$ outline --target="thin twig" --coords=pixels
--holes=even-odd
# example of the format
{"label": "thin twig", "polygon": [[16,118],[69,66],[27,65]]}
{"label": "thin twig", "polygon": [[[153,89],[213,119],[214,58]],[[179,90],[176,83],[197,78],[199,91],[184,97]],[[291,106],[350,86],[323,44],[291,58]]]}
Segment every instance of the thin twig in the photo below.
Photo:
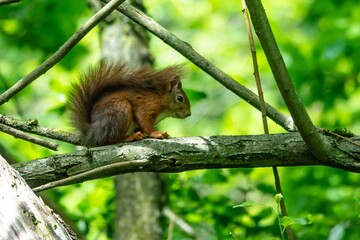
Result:
{"label": "thin twig", "polygon": [[173,217],[169,217],[169,221],[168,232],[167,240],[171,240],[173,239],[173,235],[174,225],[175,219]]}
{"label": "thin twig", "polygon": [[[13,98],[13,103],[15,107],[16,111],[17,114],[22,117],[23,115],[24,117],[24,112],[22,108],[22,106],[19,101],[18,98]],[[8,89],[10,87],[6,79],[3,75],[0,74],[0,81],[2,84],[3,89]]]}
{"label": "thin twig", "polygon": [[[170,208],[166,207],[164,207],[163,210],[163,215],[170,219],[169,220],[169,221],[175,223],[178,227],[179,225],[180,229],[190,236],[194,238],[196,237],[196,235],[195,231],[192,227],[191,225],[190,225],[174,213]],[[167,239],[173,239],[171,238],[167,237],[169,238]],[[170,229],[170,226],[169,227]]]}
{"label": "thin twig", "polygon": [[22,131],[35,134],[49,138],[54,139],[65,142],[68,142],[77,145],[81,145],[81,143],[80,139],[78,135],[63,131],[55,129],[39,126],[37,120],[35,119],[24,121],[18,120],[11,117],[0,114],[0,123],[1,123],[8,126]]}
{"label": "thin twig", "polygon": [[[267,122],[265,106],[265,102],[262,89],[257,59],[256,50],[254,41],[249,17],[245,0],[242,0],[243,12],[246,24],[251,51],[253,63],[254,73],[255,78],[259,97],[260,104],[262,115],[262,119],[264,131],[265,134],[269,134],[269,130]],[[277,193],[282,193],[281,183],[277,167],[273,165],[272,169],[274,177],[275,185]],[[285,204],[285,200],[283,198],[280,202],[280,206],[282,214],[282,216],[288,216]],[[287,226],[285,229],[288,239],[290,240],[294,239],[294,237],[290,226]]]}
{"label": "thin twig", "polygon": [[64,57],[83,37],[103,19],[109,14],[118,6],[125,0],[112,0],[95,14],[77,31],[58,49],[55,53],[39,66],[26,76],[15,83],[15,84],[2,94],[0,96],[0,106],[6,102],[23,89],[35,80],[40,76],[46,72]]}
{"label": "thin twig", "polygon": [[[236,81],[218,68],[193,49],[189,44],[183,41],[160,25],[156,21],[137,9],[125,2],[117,8],[117,10],[152,33],[189,60],[211,76],[228,89],[237,95],[256,108],[261,109],[257,95]],[[266,110],[269,117],[288,131],[296,131],[291,119],[285,116],[270,105],[266,103]],[[104,2],[108,2],[108,0],[101,0]]]}
{"label": "thin twig", "polygon": [[254,41],[251,27],[247,9],[246,5],[245,0],[242,0],[243,8],[243,12],[247,29],[249,42],[251,51],[252,57],[253,66],[255,79],[258,92],[259,99],[260,105],[260,109],[262,114],[262,118],[263,126],[265,134],[269,134],[269,131],[266,116],[265,101],[262,89],[259,72],[257,59],[256,50]]}
{"label": "thin twig", "polygon": [[[276,166],[273,166],[272,168],[275,182],[275,186],[277,191],[277,193],[281,193],[283,196],[282,190],[280,178],[278,172],[278,170]],[[288,214],[287,212],[284,198],[283,197],[280,201],[280,207],[282,216],[288,216]],[[285,229],[288,240],[293,240],[294,238],[292,230],[290,226],[287,226]]]}
{"label": "thin twig", "polygon": [[36,137],[32,136],[28,134],[18,130],[10,127],[3,124],[0,124],[0,131],[11,135],[16,138],[20,138],[21,139],[50,149],[56,151],[58,150],[58,144],[55,144]]}
{"label": "thin twig", "polygon": [[237,239],[233,233],[231,232],[230,231],[230,235],[234,240],[238,240]]}
{"label": "thin twig", "polygon": [[32,189],[35,192],[39,192],[53,188],[61,186],[68,185],[75,183],[77,183],[91,179],[101,178],[99,177],[103,176],[104,171],[108,174],[117,170],[122,169],[126,170],[129,167],[134,168],[141,168],[148,164],[149,164],[149,160],[145,159],[138,159],[140,160],[136,160],[124,162],[119,162],[103,166],[98,167],[85,172],[74,175],[66,178],[48,183]]}

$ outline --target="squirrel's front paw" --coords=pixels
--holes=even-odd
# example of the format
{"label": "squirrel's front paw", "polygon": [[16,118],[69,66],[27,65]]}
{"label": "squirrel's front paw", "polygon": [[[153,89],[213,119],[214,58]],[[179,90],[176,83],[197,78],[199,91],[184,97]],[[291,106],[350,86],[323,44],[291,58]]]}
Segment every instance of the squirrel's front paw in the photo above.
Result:
{"label": "squirrel's front paw", "polygon": [[168,138],[170,137],[167,132],[163,131],[154,131],[150,133],[149,136],[149,137],[153,138],[162,139]]}

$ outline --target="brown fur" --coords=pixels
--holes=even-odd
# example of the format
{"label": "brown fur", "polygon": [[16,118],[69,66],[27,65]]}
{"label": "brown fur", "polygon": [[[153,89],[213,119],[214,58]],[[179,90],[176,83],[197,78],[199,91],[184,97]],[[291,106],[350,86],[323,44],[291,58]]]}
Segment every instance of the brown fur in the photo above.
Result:
{"label": "brown fur", "polygon": [[[69,102],[68,106],[70,113],[70,117],[74,126],[80,130],[85,146],[97,146],[111,144],[121,141],[128,141],[139,140],[147,136],[159,138],[164,138],[168,136],[166,132],[159,132],[155,131],[155,124],[159,121],[166,117],[184,118],[190,115],[190,104],[186,95],[182,89],[180,79],[182,69],[178,66],[174,66],[166,68],[160,71],[153,71],[147,68],[132,69],[127,67],[125,63],[118,63],[112,64],[102,61],[98,66],[93,68],[86,74],[81,76],[78,83],[74,83],[71,88],[69,95]],[[180,95],[183,100],[181,103],[178,99]],[[136,127],[140,131],[133,132]]]}

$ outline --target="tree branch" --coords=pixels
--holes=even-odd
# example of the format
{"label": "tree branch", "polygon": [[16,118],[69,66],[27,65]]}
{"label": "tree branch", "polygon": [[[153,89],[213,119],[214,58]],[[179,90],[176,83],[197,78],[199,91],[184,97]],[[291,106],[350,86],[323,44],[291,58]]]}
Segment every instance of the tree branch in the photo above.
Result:
{"label": "tree branch", "polygon": [[112,0],[94,15],[76,32],[72,36],[49,58],[38,67],[29,74],[17,82],[10,88],[0,95],[0,105],[2,105],[19,92],[47,71],[64,57],[84,36],[103,19],[114,10],[117,6],[121,4],[125,0]]}
{"label": "tree branch", "polygon": [[13,137],[22,139],[26,141],[31,142],[38,145],[48,148],[52,150],[57,151],[58,145],[33,136],[8,126],[4,125],[5,124],[0,124],[0,131],[1,131],[8,134],[13,136]]}
{"label": "tree branch", "polygon": [[[125,15],[138,24],[145,28],[181,54],[193,63],[211,76],[221,84],[234,93],[256,108],[260,110],[260,104],[257,95],[239,83],[214,65],[197,52],[187,43],[183,41],[160,25],[153,19],[148,16],[144,13],[129,4],[125,2],[117,8],[118,11]],[[283,115],[270,105],[266,103],[266,107],[267,115],[275,122],[280,125],[285,129],[289,131],[297,131],[293,124],[292,119]],[[110,0],[101,0],[106,3]]]}
{"label": "tree branch", "polygon": [[[170,208],[164,206],[162,214],[165,216],[169,219],[170,225],[172,222],[178,225],[181,230],[190,236],[194,239],[198,239],[196,237],[196,232],[191,225],[186,222],[181,218],[174,213]],[[168,239],[174,239],[169,237],[168,237]],[[169,227],[170,229],[170,226]]]}
{"label": "tree branch", "polygon": [[78,135],[74,134],[68,132],[50,128],[39,126],[37,120],[31,119],[33,120],[24,121],[18,120],[11,117],[0,114],[0,123],[19,130],[26,132],[35,134],[49,138],[58,140],[71,143],[76,145],[80,145],[80,139]]}
{"label": "tree branch", "polygon": [[313,124],[304,106],[297,95],[293,84],[273,34],[264,9],[260,0],[246,0],[253,24],[270,66],[282,96],[301,135],[311,150],[318,159],[325,162],[333,160],[328,156],[331,150],[331,146],[326,146],[325,142]]}
{"label": "tree branch", "polygon": [[[54,156],[14,165],[15,169],[19,172],[31,187],[38,187],[46,183],[62,180],[57,186],[72,184],[98,178],[106,177],[124,173],[135,172],[178,172],[199,169],[224,168],[248,168],[278,166],[290,166],[321,165],[311,153],[298,133],[245,136],[218,136],[208,137],[174,138],[165,140],[147,139],[136,142],[113,145],[82,150],[74,153]],[[345,153],[338,156],[337,162],[344,170],[356,172],[360,172],[360,148],[346,141],[339,140],[325,136],[326,141]],[[356,137],[351,139],[359,144],[360,138]],[[63,180],[69,177],[69,181]]]}

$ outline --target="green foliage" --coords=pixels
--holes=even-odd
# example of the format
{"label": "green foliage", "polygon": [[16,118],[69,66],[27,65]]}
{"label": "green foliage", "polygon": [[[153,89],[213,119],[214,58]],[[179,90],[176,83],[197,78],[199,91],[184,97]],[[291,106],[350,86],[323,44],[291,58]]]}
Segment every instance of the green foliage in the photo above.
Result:
{"label": "green foliage", "polygon": [[52,199],[60,204],[60,208],[64,209],[64,213],[67,214],[69,219],[75,223],[75,227],[90,239],[111,239],[113,235],[113,224],[115,217],[114,190],[114,184],[111,178],[105,179],[91,181],[86,184],[78,184],[48,191],[48,193]]}
{"label": "green foliage", "polygon": [[352,122],[358,121],[359,109],[353,108],[353,112],[352,117],[338,111],[334,111],[337,105],[349,104],[359,98],[359,86],[360,78],[359,71],[360,67],[358,59],[360,58],[360,42],[358,41],[360,36],[359,16],[360,6],[354,1],[329,1],[313,2],[307,6],[307,11],[302,18],[297,21],[298,25],[297,29],[301,32],[302,37],[285,43],[285,49],[289,54],[290,61],[288,65],[294,81],[303,100],[309,105],[317,105],[318,109],[328,115],[339,115],[336,117],[326,117],[320,118],[320,123],[325,126],[342,127]]}
{"label": "green foliage", "polygon": [[312,218],[311,214],[309,214],[304,218],[294,218],[286,216],[281,217],[280,207],[280,203],[283,199],[282,195],[280,194],[276,194],[275,197],[276,208],[269,204],[260,203],[249,201],[244,202],[241,204],[234,206],[234,208],[245,207],[258,206],[262,206],[267,207],[273,210],[277,217],[279,226],[280,228],[281,239],[285,240],[284,233],[286,228],[290,226],[295,224],[300,225],[306,225],[311,224],[312,220],[310,219]]}
{"label": "green foliage", "polygon": [[[330,129],[345,128],[358,135],[360,131],[360,110],[359,106],[360,90],[360,40],[360,5],[353,1],[270,1],[263,1],[276,38],[299,94],[306,105],[311,117],[317,125]],[[171,210],[194,228],[197,239],[231,239],[230,232],[238,239],[270,239],[280,236],[278,218],[272,209],[254,203],[272,204],[275,192],[271,169],[226,169],[194,171],[167,175],[168,204]],[[312,166],[279,169],[289,217],[281,219],[280,227],[291,225],[297,239],[359,239],[360,207],[359,175],[329,168]],[[84,1],[64,1],[24,0],[17,4],[0,7],[0,93],[31,71],[61,46],[92,13]],[[241,83],[254,90],[253,72],[247,35],[239,1],[228,1],[146,0],[149,13],[164,26],[192,45],[199,52]],[[184,120],[166,119],[158,127],[165,129],[173,136],[218,135],[225,134],[262,134],[261,114],[232,94],[192,64],[187,63],[184,85],[192,103],[192,117]],[[40,125],[65,129],[69,129],[64,105],[68,87],[71,81],[75,79],[78,71],[99,60],[98,38],[96,29],[79,43],[66,58],[9,102],[1,107],[1,112],[24,119],[38,119]],[[58,203],[87,239],[111,239],[113,233],[114,205],[114,191],[111,177],[48,191],[54,202]],[[21,161],[57,154],[1,133],[1,144],[14,159]],[[266,101],[287,113],[259,44],[257,44],[260,71]],[[165,46],[162,41],[152,38],[151,47],[159,66],[187,62],[179,54]],[[192,239],[175,224],[174,239]],[[71,152],[76,149],[72,146],[61,143],[60,152]],[[279,126],[269,121],[271,133],[283,131]],[[169,220],[164,218],[164,233],[168,228]],[[239,204],[242,208],[232,208]]]}
{"label": "green foliage", "polygon": [[[22,50],[27,50],[31,49],[31,52],[41,52],[42,58],[49,56],[59,48],[71,35],[77,28],[77,19],[84,16],[84,14],[89,12],[85,1],[73,1],[69,0],[55,1],[38,0],[36,1],[24,1],[20,4],[14,4],[0,8],[1,32],[2,40],[6,45],[13,46]],[[68,68],[71,68],[87,49],[80,45],[72,52],[72,56],[61,63]]]}

